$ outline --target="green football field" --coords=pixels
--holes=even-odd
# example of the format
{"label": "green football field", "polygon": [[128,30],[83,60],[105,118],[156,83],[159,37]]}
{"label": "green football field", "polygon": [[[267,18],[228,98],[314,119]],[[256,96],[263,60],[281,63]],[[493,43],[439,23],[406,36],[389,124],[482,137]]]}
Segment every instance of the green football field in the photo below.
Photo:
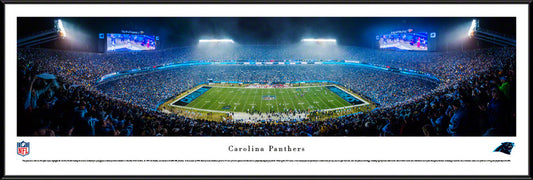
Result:
{"label": "green football field", "polygon": [[324,87],[312,87],[290,88],[246,88],[218,87],[214,86],[185,106],[199,109],[220,111],[233,112],[288,112],[296,110],[300,111],[330,109],[348,106],[353,106],[336,94]]}

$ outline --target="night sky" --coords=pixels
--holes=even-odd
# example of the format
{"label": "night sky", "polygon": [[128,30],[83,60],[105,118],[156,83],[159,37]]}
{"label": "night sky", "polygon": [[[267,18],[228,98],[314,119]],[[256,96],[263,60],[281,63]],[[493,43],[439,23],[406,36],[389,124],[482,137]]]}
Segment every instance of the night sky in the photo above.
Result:
{"label": "night sky", "polygon": [[[70,49],[85,51],[95,51],[99,33],[119,33],[123,30],[142,31],[148,35],[160,35],[160,48],[166,48],[182,46],[190,46],[196,44],[199,39],[206,38],[229,38],[240,44],[287,44],[296,43],[305,38],[335,38],[339,45],[347,45],[374,48],[376,43],[375,36],[381,34],[386,34],[398,30],[414,29],[415,32],[437,32],[439,50],[443,50],[444,44],[453,44],[457,36],[464,36],[474,17],[447,18],[443,17],[408,18],[398,17],[385,18],[381,17],[268,17],[181,17],[176,18],[164,17],[141,18],[137,17],[114,17],[110,18],[102,17],[61,17],[49,18],[19,17],[17,21],[18,39],[33,33],[52,28],[54,24],[54,20],[59,18],[63,20],[69,34],[69,29],[75,29],[78,42],[83,42]],[[486,17],[477,18],[480,22],[480,27],[494,31],[514,36],[516,32],[516,22],[514,17],[506,18],[495,18]],[[66,49],[61,42],[49,42],[40,47]]]}

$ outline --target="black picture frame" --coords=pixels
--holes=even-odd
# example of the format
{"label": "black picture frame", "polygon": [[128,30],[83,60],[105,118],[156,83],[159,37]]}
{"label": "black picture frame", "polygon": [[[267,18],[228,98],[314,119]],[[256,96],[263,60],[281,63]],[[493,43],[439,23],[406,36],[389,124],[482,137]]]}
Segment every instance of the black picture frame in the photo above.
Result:
{"label": "black picture frame", "polygon": [[[330,1],[324,0],[240,0],[233,1],[225,0],[196,0],[192,1],[180,0],[158,0],[154,1],[138,0],[81,0],[77,1],[65,0],[2,0],[1,10],[5,15],[5,5],[12,4],[433,4],[437,5],[444,4],[526,4],[530,5],[531,0],[469,0],[465,1],[449,0],[437,0],[433,1],[427,0],[379,0],[375,1],[369,0],[334,0]],[[5,176],[5,167],[9,165],[5,161],[5,153],[2,154],[4,162],[0,171],[3,179],[532,179],[531,172],[529,168],[529,175],[525,176]],[[5,83],[5,71],[0,80],[5,87],[0,89],[1,94],[5,94],[4,90],[8,87]],[[5,125],[5,108],[1,109],[2,125]],[[5,137],[4,135],[0,148],[3,152],[5,145]],[[5,31],[5,18],[1,18],[2,24]],[[0,98],[2,104],[5,104],[5,95]],[[6,58],[1,64],[0,68],[4,69]],[[5,36],[1,36],[2,41],[5,45]],[[3,135],[7,127],[3,126],[2,131]],[[1,53],[5,55],[5,49],[2,49]],[[529,77],[533,77],[533,75],[529,70]],[[533,111],[530,105],[529,111]],[[528,138],[531,139],[531,133]],[[530,164],[530,158],[527,163]],[[531,99],[528,100],[531,104]],[[531,47],[531,40],[529,44]]]}

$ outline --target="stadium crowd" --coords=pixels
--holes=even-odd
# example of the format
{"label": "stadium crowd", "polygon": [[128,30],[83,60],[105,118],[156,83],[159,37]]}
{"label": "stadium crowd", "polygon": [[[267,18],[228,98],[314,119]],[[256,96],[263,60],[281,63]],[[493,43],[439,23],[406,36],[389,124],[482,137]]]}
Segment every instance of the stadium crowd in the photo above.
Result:
{"label": "stadium crowd", "polygon": [[[18,103],[18,135],[52,135],[59,136],[80,135],[163,136],[172,135],[211,136],[302,136],[331,135],[350,136],[405,135],[409,136],[430,135],[450,135],[454,136],[477,135],[513,135],[516,123],[515,64],[515,48],[498,48],[447,53],[435,52],[392,52],[350,47],[343,47],[331,55],[316,53],[312,57],[281,48],[266,46],[247,46],[214,55],[199,56],[196,49],[188,47],[149,52],[96,54],[39,49],[18,49],[18,77]],[[280,81],[325,80],[336,81],[355,91],[367,96],[383,106],[368,113],[363,113],[320,121],[303,121],[299,123],[284,122],[280,123],[244,123],[214,122],[171,115],[153,110],[154,106],[162,100],[185,90],[209,78],[216,80],[234,81]],[[337,57],[347,59],[359,59],[365,62],[419,70],[434,74],[442,80],[438,85],[408,76],[357,67],[334,65],[301,65],[257,66],[211,65],[172,69],[118,80],[95,86],[96,79],[112,72],[152,66],[167,63],[194,60],[256,59],[267,61],[272,59],[327,60]]]}
{"label": "stadium crowd", "polygon": [[[430,91],[436,87],[438,83],[426,79],[416,78],[386,71],[356,66],[336,65],[200,65],[196,66],[188,66],[145,74],[132,78],[124,78],[102,84],[97,86],[99,90],[114,97],[149,108],[154,108],[163,100],[174,96],[208,79],[215,81],[228,81],[249,83],[256,82],[264,83],[324,80],[337,82],[353,90],[369,97],[379,104],[386,105],[404,101],[412,97],[417,96]],[[168,78],[170,77],[181,77],[179,78]]]}

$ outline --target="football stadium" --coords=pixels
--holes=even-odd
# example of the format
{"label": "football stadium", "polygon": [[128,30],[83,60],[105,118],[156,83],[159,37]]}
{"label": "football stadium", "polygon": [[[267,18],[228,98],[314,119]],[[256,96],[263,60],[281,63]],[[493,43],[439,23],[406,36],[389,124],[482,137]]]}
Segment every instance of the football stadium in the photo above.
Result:
{"label": "football stadium", "polygon": [[235,17],[221,18],[165,18],[117,17],[73,18],[18,17],[17,27],[17,131],[19,136],[516,136],[516,31],[515,18],[421,18],[377,18],[367,17],[333,18],[239,18]]}

